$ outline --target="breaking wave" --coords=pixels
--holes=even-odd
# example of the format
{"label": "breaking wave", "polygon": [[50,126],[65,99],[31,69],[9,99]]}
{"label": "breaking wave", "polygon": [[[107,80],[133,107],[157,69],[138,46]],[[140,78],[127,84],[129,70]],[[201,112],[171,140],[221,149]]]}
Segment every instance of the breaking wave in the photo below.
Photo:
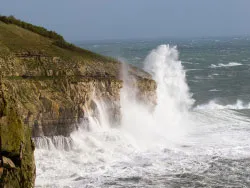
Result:
{"label": "breaking wave", "polygon": [[218,102],[215,101],[217,100],[212,100],[210,101],[206,104],[198,105],[198,106],[194,108],[196,109],[203,110],[207,109],[209,110],[226,109],[239,110],[246,109],[250,109],[250,103],[244,103],[243,101],[239,100],[236,101],[236,103],[232,104],[223,105],[218,103]]}
{"label": "breaking wave", "polygon": [[222,90],[215,89],[211,89],[208,91],[213,92],[217,92]]}
{"label": "breaking wave", "polygon": [[226,67],[239,66],[243,64],[236,62],[230,62],[227,64],[219,63],[218,65],[212,64],[211,63],[210,68]]}

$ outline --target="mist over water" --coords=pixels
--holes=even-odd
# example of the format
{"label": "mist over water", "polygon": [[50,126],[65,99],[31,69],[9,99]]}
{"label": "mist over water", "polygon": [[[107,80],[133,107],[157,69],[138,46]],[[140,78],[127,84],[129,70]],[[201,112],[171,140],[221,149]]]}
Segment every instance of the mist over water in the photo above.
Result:
{"label": "mist over water", "polygon": [[[249,118],[236,111],[232,111],[230,106],[222,108],[211,108],[205,104],[195,107],[195,102],[189,89],[186,78],[186,72],[180,60],[177,48],[166,45],[160,45],[149,53],[144,62],[144,69],[150,73],[157,84],[157,104],[154,108],[136,99],[137,89],[133,83],[137,80],[127,73],[125,63],[121,72],[124,83],[121,93],[121,125],[113,126],[106,108],[108,104],[101,100],[95,100],[97,113],[89,113],[89,128],[81,127],[68,138],[54,137],[53,139],[47,138],[39,138],[35,141],[38,148],[35,153],[37,168],[36,187],[148,187],[235,187],[250,186],[248,175],[250,171],[250,135]],[[238,101],[237,106],[245,106]]]}

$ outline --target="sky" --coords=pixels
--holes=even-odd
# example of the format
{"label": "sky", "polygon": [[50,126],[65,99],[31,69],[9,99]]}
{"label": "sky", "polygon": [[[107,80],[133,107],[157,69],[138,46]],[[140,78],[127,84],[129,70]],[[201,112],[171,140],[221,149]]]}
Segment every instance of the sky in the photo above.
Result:
{"label": "sky", "polygon": [[129,39],[175,37],[198,37],[221,36],[229,36],[250,35],[250,0],[44,0],[40,1],[32,0],[1,0],[0,9],[0,14],[5,15],[13,15],[18,18],[34,24],[43,26],[50,30],[54,30],[64,36],[64,38],[70,41],[101,40],[116,39]]}

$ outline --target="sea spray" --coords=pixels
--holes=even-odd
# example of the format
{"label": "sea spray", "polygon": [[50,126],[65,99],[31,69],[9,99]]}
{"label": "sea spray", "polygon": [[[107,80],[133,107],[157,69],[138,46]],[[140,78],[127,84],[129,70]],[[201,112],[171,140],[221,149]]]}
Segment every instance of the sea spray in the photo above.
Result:
{"label": "sea spray", "polygon": [[190,127],[187,126],[191,124],[189,114],[189,109],[193,106],[194,101],[187,85],[185,71],[181,63],[178,58],[178,52],[176,46],[172,47],[168,45],[160,45],[157,49],[153,50],[147,57],[145,61],[145,70],[152,74],[153,78],[157,84],[157,105],[155,109],[154,115],[155,121],[154,125],[160,125],[163,127],[167,127],[167,130],[161,130],[164,132],[170,132],[170,134],[166,137],[170,138],[174,135],[184,134]]}
{"label": "sea spray", "polygon": [[106,130],[110,128],[110,125],[108,111],[107,105],[104,101],[100,99],[98,100],[95,98],[93,98],[93,103],[95,104],[95,108],[93,114],[90,115],[88,112],[88,118],[89,122],[88,124],[90,131],[99,131]]}
{"label": "sea spray", "polygon": [[134,80],[126,71],[126,65],[123,71],[123,76],[124,84],[121,93],[121,105],[122,123],[121,128],[127,132],[135,141],[138,144],[143,148],[154,147],[159,144],[163,144],[170,143],[174,140],[179,140],[180,136],[184,134],[187,130],[185,124],[189,123],[188,111],[194,102],[187,86],[185,76],[185,72],[178,58],[178,52],[176,47],[171,47],[167,45],[160,45],[157,49],[152,51],[147,57],[145,61],[145,70],[151,73],[157,84],[157,104],[153,111],[149,107],[147,104],[143,103],[136,98],[137,94],[137,89],[135,88],[135,84],[131,84]]}
{"label": "sea spray", "polygon": [[157,98],[158,100],[157,104],[160,105],[165,102],[172,104],[171,108],[177,108],[181,111],[187,111],[191,107],[194,102],[190,93],[189,88],[186,81],[186,76],[185,71],[181,63],[178,59],[178,52],[176,46],[172,47],[168,45],[160,45],[157,49],[153,50],[147,57],[145,61],[145,70],[152,74],[153,78],[157,84]]}

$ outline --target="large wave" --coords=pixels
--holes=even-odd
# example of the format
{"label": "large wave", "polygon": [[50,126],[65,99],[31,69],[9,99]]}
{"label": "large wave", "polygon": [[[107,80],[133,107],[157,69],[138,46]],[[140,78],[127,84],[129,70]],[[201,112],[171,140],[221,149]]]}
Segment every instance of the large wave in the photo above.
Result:
{"label": "large wave", "polygon": [[129,83],[134,82],[130,75],[122,74],[126,76],[122,79],[125,80],[121,94],[122,118],[122,124],[121,128],[125,130],[135,138],[137,143],[142,144],[148,147],[153,144],[154,145],[160,141],[167,143],[166,140],[177,139],[188,130],[184,126],[189,123],[188,112],[194,101],[191,97],[187,83],[186,84],[185,72],[181,63],[178,59],[178,52],[175,46],[171,48],[169,45],[161,45],[147,56],[145,60],[145,70],[152,74],[153,79],[157,82],[157,104],[153,112],[146,104],[138,103],[138,100],[134,97],[137,95],[131,95],[131,91],[135,93],[136,89],[132,87]]}

